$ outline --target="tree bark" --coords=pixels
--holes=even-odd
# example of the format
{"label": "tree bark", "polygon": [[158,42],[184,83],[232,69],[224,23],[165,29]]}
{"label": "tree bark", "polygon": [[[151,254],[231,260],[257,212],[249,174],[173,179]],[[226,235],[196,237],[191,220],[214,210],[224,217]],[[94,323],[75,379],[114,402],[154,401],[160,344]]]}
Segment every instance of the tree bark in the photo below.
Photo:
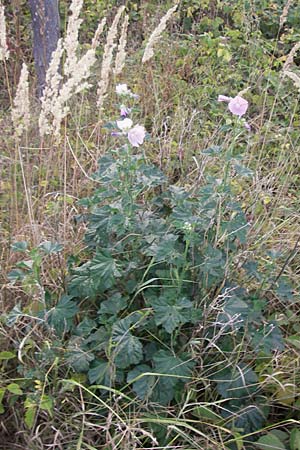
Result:
{"label": "tree bark", "polygon": [[29,0],[29,5],[32,19],[33,39],[33,50],[37,79],[37,94],[39,98],[41,97],[45,86],[46,72],[50,62],[52,53],[56,49],[58,40],[60,36],[60,20],[59,15],[58,0]]}

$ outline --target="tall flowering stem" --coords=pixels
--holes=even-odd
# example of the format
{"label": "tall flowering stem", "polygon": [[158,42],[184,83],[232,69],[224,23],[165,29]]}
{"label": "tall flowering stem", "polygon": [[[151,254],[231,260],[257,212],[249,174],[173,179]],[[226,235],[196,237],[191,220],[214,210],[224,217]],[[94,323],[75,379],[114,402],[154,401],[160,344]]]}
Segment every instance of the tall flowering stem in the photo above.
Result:
{"label": "tall flowering stem", "polygon": [[127,15],[126,15],[123,22],[120,39],[119,40],[115,62],[114,73],[115,75],[119,75],[122,71],[125,65],[126,51],[127,36],[127,32],[129,20],[129,16]]}
{"label": "tall flowering stem", "polygon": [[29,125],[30,121],[30,109],[29,92],[28,71],[27,67],[24,62],[23,64],[20,77],[16,93],[13,104],[12,113],[12,119],[15,130],[15,133],[18,138],[22,135],[23,132],[28,130]]}
{"label": "tall flowering stem", "polygon": [[169,9],[165,15],[162,18],[160,22],[156,28],[155,28],[150,37],[148,41],[143,55],[142,62],[143,63],[144,63],[151,59],[154,55],[154,47],[157,42],[159,42],[161,35],[165,29],[168,21],[175,12],[178,6],[177,3],[176,5]]}
{"label": "tall flowering stem", "polygon": [[5,10],[4,6],[0,3],[0,61],[8,60],[9,56],[9,52],[7,44],[6,27],[5,14]]}
{"label": "tall flowering stem", "polygon": [[125,6],[121,6],[118,11],[108,32],[102,61],[100,80],[98,84],[97,95],[98,99],[97,101],[97,105],[100,111],[101,111],[106,94],[109,83],[109,79],[111,71],[111,66],[113,58],[113,52],[116,46],[115,42],[118,32],[118,25],[122,14],[125,9]]}

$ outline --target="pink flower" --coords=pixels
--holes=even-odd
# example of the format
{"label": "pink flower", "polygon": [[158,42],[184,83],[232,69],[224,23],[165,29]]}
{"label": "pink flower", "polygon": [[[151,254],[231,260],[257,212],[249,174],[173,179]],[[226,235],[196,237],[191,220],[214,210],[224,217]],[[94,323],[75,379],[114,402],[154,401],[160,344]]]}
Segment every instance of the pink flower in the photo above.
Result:
{"label": "pink flower", "polygon": [[117,95],[131,95],[131,91],[128,89],[127,84],[120,84],[116,85],[116,91]]}
{"label": "pink flower", "polygon": [[120,107],[120,114],[122,117],[126,117],[129,113],[130,115],[131,109],[132,108],[129,108],[122,104]]}
{"label": "pink flower", "polygon": [[122,131],[129,131],[132,127],[133,123],[131,119],[127,118],[124,119],[119,121],[116,121],[117,125],[118,128]]}
{"label": "pink flower", "polygon": [[219,95],[218,97],[218,101],[221,102],[226,102],[228,103],[228,107],[231,113],[240,117],[242,117],[246,112],[248,108],[248,101],[243,98],[239,96],[233,97],[235,98],[225,96],[223,95]]}
{"label": "pink flower", "polygon": [[218,101],[221,102],[225,102],[229,103],[232,98],[227,96],[221,95],[218,96]]}
{"label": "pink flower", "polygon": [[146,131],[144,127],[139,125],[136,125],[128,131],[128,139],[130,143],[133,147],[139,147],[139,145],[143,144],[144,139],[146,135]]}
{"label": "pink flower", "polygon": [[232,114],[236,115],[240,117],[244,115],[246,112],[248,108],[248,101],[239,96],[236,96],[229,101],[228,107]]}

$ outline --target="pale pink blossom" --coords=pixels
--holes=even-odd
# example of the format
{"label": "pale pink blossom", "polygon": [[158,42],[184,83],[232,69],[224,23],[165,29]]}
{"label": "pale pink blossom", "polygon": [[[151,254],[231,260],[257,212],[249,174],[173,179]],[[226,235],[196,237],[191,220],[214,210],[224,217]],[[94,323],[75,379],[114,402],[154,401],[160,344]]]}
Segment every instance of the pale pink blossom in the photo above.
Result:
{"label": "pale pink blossom", "polygon": [[228,107],[232,114],[236,115],[240,117],[244,115],[246,112],[248,108],[248,101],[239,96],[237,96],[235,97],[229,101]]}
{"label": "pale pink blossom", "polygon": [[143,144],[146,134],[146,131],[144,127],[140,125],[137,125],[128,131],[128,139],[130,143],[133,147],[139,147],[139,145]]}
{"label": "pale pink blossom", "polygon": [[132,127],[133,123],[131,119],[127,118],[125,118],[125,119],[117,121],[116,120],[117,126],[121,131],[129,131]]}
{"label": "pale pink blossom", "polygon": [[116,91],[117,95],[130,95],[132,94],[130,90],[128,89],[127,84],[119,84],[117,85],[116,86]]}
{"label": "pale pink blossom", "polygon": [[129,108],[122,104],[120,107],[120,114],[122,117],[126,117],[129,113],[130,115],[131,109],[132,108]]}
{"label": "pale pink blossom", "polygon": [[232,98],[227,96],[221,95],[218,96],[218,101],[221,102],[225,102],[229,103]]}
{"label": "pale pink blossom", "polygon": [[242,117],[246,112],[248,108],[248,101],[241,97],[242,96],[237,96],[233,98],[222,95],[218,95],[218,101],[221,102],[226,102],[228,103],[228,107],[231,113],[240,117]]}

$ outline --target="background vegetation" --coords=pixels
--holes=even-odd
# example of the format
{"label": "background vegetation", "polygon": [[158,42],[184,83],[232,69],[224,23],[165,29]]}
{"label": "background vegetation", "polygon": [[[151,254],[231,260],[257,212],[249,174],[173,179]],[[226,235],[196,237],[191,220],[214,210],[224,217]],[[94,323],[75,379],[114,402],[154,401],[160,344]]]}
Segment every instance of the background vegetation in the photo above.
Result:
{"label": "background vegetation", "polygon": [[[112,76],[101,114],[97,110],[97,89],[105,40],[102,36],[90,81],[93,86],[69,100],[70,111],[63,121],[60,140],[39,137],[38,122],[40,106],[36,98],[29,15],[25,0],[4,3],[10,59],[1,62],[0,245],[1,256],[0,385],[0,448],[40,450],[48,448],[68,450],[119,449],[300,449],[299,350],[300,346],[299,167],[299,89],[282,71],[293,47],[299,42],[300,7],[298,2],[242,0],[182,0],[161,37],[153,58],[142,66],[143,51],[150,34],[173,3],[164,1],[125,1],[129,21],[126,62],[122,75]],[[125,146],[126,138],[110,136],[117,120],[120,100],[114,89],[117,83],[126,83],[139,98],[128,100],[134,122],[146,126],[147,140],[137,149]],[[106,16],[109,27],[121,2],[86,0],[82,6],[79,55],[87,51],[100,19]],[[17,139],[10,114],[24,60],[30,71],[31,122],[27,131]],[[220,94],[235,97],[240,93],[250,104],[245,116],[251,131],[217,99]],[[60,1],[61,31],[66,32],[70,2]],[[288,69],[299,76],[300,52],[297,51]]]}

